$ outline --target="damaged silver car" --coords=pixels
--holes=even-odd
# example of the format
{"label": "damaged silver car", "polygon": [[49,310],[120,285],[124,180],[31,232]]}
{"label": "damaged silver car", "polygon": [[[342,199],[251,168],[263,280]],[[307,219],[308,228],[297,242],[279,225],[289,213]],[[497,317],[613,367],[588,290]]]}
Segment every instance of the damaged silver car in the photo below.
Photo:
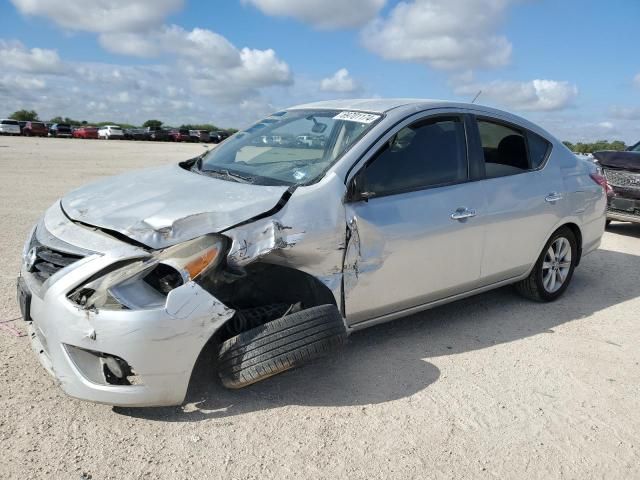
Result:
{"label": "damaged silver car", "polygon": [[69,395],[90,401],[127,406],[175,405],[183,402],[195,361],[207,343],[217,345],[219,374],[224,385],[236,389],[289,369],[342,344],[351,332],[510,283],[526,296],[539,301],[553,301],[565,291],[581,258],[597,248],[604,230],[606,206],[605,181],[596,164],[580,160],[548,133],[528,121],[501,111],[469,104],[416,100],[344,100],[303,105],[277,112],[197,158],[173,165],[116,176],[73,191],[51,206],[26,240],[17,294],[36,355]]}

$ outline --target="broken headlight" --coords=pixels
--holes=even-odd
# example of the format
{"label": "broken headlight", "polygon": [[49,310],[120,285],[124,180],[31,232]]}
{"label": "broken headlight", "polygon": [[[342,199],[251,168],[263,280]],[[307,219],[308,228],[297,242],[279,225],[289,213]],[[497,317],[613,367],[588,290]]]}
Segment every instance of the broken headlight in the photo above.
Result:
{"label": "broken headlight", "polygon": [[69,294],[69,299],[85,308],[128,309],[158,308],[164,306],[168,292],[190,281],[199,279],[216,268],[224,257],[227,243],[225,237],[214,235],[206,235],[155,253],[149,256],[114,264]]}

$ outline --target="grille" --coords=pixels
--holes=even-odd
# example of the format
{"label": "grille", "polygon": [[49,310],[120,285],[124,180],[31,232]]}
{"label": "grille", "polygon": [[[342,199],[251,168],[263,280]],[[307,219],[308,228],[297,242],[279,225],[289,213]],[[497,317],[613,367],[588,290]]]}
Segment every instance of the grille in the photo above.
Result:
{"label": "grille", "polygon": [[640,189],[640,174],[617,170],[603,169],[608,182],[610,185],[618,187],[635,188]]}
{"label": "grille", "polygon": [[51,248],[41,244],[34,236],[31,243],[30,248],[35,249],[36,255],[35,261],[30,269],[31,273],[41,282],[43,282],[63,268],[83,258],[83,256],[72,254]]}

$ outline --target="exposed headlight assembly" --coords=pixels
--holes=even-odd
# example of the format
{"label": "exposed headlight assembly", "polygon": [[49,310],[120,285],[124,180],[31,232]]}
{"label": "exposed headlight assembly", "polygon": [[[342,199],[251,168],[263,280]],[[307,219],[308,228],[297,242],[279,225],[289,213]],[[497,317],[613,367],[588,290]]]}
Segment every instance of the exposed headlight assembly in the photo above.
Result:
{"label": "exposed headlight assembly", "polygon": [[155,253],[151,256],[124,261],[113,265],[71,292],[68,298],[84,308],[123,309],[137,309],[158,308],[164,306],[167,294],[172,290],[190,281],[196,281],[216,268],[224,257],[228,242],[226,237],[212,234],[182,243]]}

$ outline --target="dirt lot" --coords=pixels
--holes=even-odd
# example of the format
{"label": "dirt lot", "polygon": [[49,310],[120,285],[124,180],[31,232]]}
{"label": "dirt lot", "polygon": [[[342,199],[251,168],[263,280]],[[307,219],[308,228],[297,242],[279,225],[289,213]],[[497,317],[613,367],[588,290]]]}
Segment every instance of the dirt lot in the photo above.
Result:
{"label": "dirt lot", "polygon": [[54,200],[72,188],[100,176],[187,158],[203,150],[201,145],[16,138],[0,137],[0,321],[0,414],[0,478],[23,479],[256,478],[312,478],[612,478],[623,479],[640,478],[640,226],[613,224],[599,251],[584,259],[566,295],[554,304],[534,304],[515,295],[509,287],[353,335],[347,348],[333,357],[237,392],[223,390],[204,361],[194,374],[187,404],[181,408],[149,409],[120,409],[80,402],[64,396],[31,353],[21,320],[5,322],[19,316],[15,300],[15,278],[19,269],[21,248],[30,227]]}

